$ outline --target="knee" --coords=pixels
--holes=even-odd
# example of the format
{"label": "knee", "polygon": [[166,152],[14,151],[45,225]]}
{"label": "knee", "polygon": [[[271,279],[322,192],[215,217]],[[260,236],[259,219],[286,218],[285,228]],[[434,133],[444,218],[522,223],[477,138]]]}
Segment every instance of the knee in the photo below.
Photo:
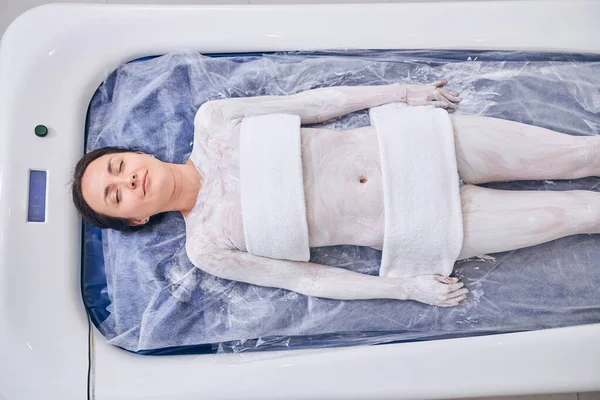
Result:
{"label": "knee", "polygon": [[600,225],[600,194],[587,191],[572,191],[563,193],[563,200],[552,204],[547,204],[531,211],[526,220],[531,230],[536,233],[541,233],[550,232],[557,229],[566,230],[573,233],[595,233]]}
{"label": "knee", "polygon": [[566,225],[568,221],[568,215],[565,209],[559,206],[553,205],[545,205],[531,211],[525,221],[531,231],[536,234],[542,234],[547,232],[551,232]]}

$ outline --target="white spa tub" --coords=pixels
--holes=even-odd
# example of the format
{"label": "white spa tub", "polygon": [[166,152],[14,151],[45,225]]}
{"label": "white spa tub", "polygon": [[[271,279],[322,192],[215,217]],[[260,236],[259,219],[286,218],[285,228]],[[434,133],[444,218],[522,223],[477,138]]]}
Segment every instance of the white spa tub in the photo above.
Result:
{"label": "white spa tub", "polygon": [[[80,294],[80,222],[69,197],[68,184],[74,163],[82,155],[85,114],[92,95],[107,74],[123,63],[136,58],[182,49],[214,53],[284,50],[359,48],[381,48],[486,49],[600,52],[600,1],[536,1],[471,1],[409,2],[398,4],[264,6],[168,6],[48,5],[29,11],[14,22],[3,37],[0,50],[0,400],[35,399],[86,399],[88,387],[88,322]],[[90,389],[97,399],[105,399],[328,398],[435,398],[600,390],[600,324],[578,327],[482,337],[366,347],[253,354],[150,357],[131,354],[107,344],[96,331]],[[28,222],[29,170],[47,170],[46,222]],[[49,134],[42,139],[33,134],[37,124],[49,126]]]}

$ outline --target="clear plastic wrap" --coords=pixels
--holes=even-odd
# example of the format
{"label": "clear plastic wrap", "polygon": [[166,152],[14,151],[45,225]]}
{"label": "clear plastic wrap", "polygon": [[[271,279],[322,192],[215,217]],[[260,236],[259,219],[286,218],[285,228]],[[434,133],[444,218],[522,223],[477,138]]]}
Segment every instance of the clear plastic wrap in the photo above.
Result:
{"label": "clear plastic wrap", "polygon": [[[101,232],[110,313],[97,325],[109,342],[134,352],[206,344],[221,352],[341,346],[445,338],[531,330],[600,322],[600,235],[574,236],[530,248],[498,254],[489,259],[474,259],[457,263],[454,272],[470,291],[469,297],[455,308],[443,309],[409,301],[382,300],[342,301],[309,297],[281,289],[261,287],[216,278],[194,267],[185,254],[185,224],[180,213],[170,213],[158,224],[136,233]],[[207,56],[192,52],[170,54],[123,65],[106,79],[94,96],[90,105],[87,151],[110,145],[133,147],[153,154],[163,161],[185,163],[193,147],[193,119],[200,105],[209,100],[230,97],[290,94],[319,87],[345,85],[375,85],[394,82],[427,83],[448,79],[448,88],[461,93],[460,112],[502,118],[539,126],[574,135],[600,135],[600,58],[595,56],[501,52],[404,51],[342,51],[337,52]],[[374,275],[378,272],[381,252],[351,245],[312,249],[311,261]],[[574,181],[493,183],[485,186],[513,190],[534,190],[597,189],[600,178],[588,178]],[[370,124],[365,110],[322,124],[333,129],[346,129]]]}

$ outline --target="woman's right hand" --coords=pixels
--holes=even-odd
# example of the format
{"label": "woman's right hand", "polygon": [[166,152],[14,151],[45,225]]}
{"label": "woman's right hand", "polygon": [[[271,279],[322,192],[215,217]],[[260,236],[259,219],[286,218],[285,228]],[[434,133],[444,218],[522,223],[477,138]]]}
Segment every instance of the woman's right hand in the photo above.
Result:
{"label": "woman's right hand", "polygon": [[422,275],[409,278],[403,280],[403,285],[406,291],[407,300],[413,300],[427,304],[443,307],[450,307],[458,305],[466,296],[469,291],[465,288],[463,282],[458,282],[458,278],[452,278],[439,275]]}
{"label": "woman's right hand", "polygon": [[440,88],[448,82],[445,79],[428,85],[418,84],[400,84],[400,91],[404,101],[411,106],[426,106],[430,105],[439,108],[453,110],[457,109],[461,100],[458,93]]}

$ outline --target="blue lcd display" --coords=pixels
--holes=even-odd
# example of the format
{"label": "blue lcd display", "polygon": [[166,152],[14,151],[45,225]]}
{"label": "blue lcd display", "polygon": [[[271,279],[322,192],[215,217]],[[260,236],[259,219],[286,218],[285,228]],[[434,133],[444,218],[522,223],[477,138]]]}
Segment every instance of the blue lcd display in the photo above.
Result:
{"label": "blue lcd display", "polygon": [[46,197],[47,175],[47,171],[30,170],[29,179],[29,193],[28,216],[28,222],[45,222],[46,210]]}

